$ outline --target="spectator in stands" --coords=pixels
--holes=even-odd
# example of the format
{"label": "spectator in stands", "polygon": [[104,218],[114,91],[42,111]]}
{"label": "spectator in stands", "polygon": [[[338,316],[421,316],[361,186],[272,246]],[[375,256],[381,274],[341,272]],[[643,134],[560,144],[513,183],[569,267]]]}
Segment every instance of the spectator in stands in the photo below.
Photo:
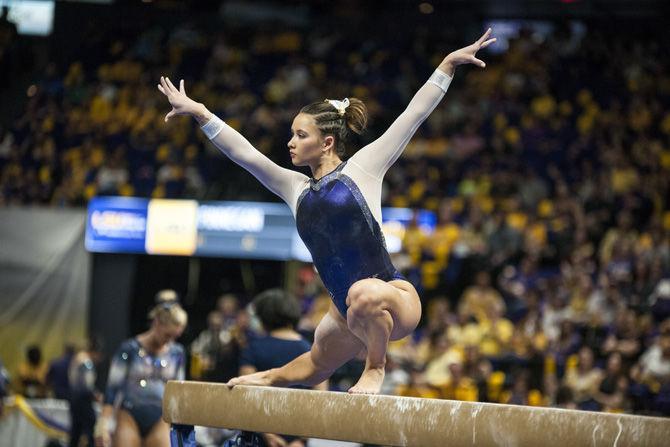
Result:
{"label": "spectator in stands", "polygon": [[633,406],[633,412],[650,412],[654,414],[670,415],[670,385],[670,340],[668,319],[661,326],[661,333],[654,342],[643,354],[637,363],[630,370],[630,393]]}
{"label": "spectator in stands", "polygon": [[71,344],[65,344],[63,355],[50,363],[46,378],[47,385],[51,390],[55,398],[65,400],[69,399],[69,384],[68,373],[71,361],[75,352],[75,347]]}
{"label": "spectator in stands", "polygon": [[[240,374],[251,374],[257,371],[262,371],[280,367],[304,353],[309,351],[312,346],[295,330],[301,315],[299,303],[294,297],[279,289],[270,289],[255,297],[252,303],[253,312],[259,318],[265,333],[257,338],[251,339],[248,346],[242,351],[240,359]],[[261,434],[266,446],[287,445],[291,447],[304,447],[305,440],[268,433]],[[317,387],[321,389],[327,389],[327,381]]]}
{"label": "spectator in stands", "polygon": [[[206,381],[225,382],[239,373],[238,360],[241,340],[238,340],[239,331],[234,323],[224,328],[222,313],[213,311],[208,314],[207,321],[207,326],[191,344],[191,353],[193,361],[191,368],[193,378]],[[194,364],[199,365],[198,372],[194,375]]]}
{"label": "spectator in stands", "polygon": [[484,270],[477,273],[474,285],[465,290],[460,300],[459,311],[459,315],[466,319],[472,317],[481,322],[486,321],[490,314],[501,315],[505,313],[505,304],[499,292],[491,286],[490,274]]}
{"label": "spectator in stands", "polygon": [[559,408],[568,409],[574,410],[577,409],[577,404],[575,403],[572,391],[569,387],[561,386],[557,392],[555,406]]}
{"label": "spectator in stands", "polygon": [[466,374],[464,368],[462,361],[458,361],[454,358],[448,365],[449,373],[449,379],[446,384],[442,385],[440,388],[440,394],[441,398],[445,399],[467,401],[471,401],[476,402],[478,399],[478,388],[474,379]]}
{"label": "spectator in stands", "polygon": [[69,365],[68,377],[69,381],[69,406],[71,425],[69,436],[69,447],[94,447],[94,429],[96,421],[96,415],[94,407],[94,401],[102,401],[102,396],[95,388],[97,376],[97,365],[100,360],[101,352],[99,343],[91,339],[85,349],[76,352]]}
{"label": "spectator in stands", "polygon": [[97,173],[96,180],[97,193],[101,195],[121,195],[129,181],[129,174],[125,164],[125,151],[123,147],[120,147],[115,150],[110,159],[103,162]]}
{"label": "spectator in stands", "polygon": [[[656,342],[644,352],[639,362],[643,379],[652,382],[656,382],[661,386],[670,382],[670,332],[667,328],[665,332],[660,334]],[[664,326],[669,327],[667,319]]]}
{"label": "spectator in stands", "polygon": [[0,64],[3,68],[0,75],[0,89],[6,88],[11,82],[11,77],[17,67],[13,66],[17,63],[17,52],[16,43],[18,36],[17,27],[15,23],[9,20],[9,12],[10,10],[8,6],[2,6],[2,12],[0,16]]}
{"label": "spectator in stands", "polygon": [[[221,336],[223,325],[223,320],[219,312],[213,311],[207,315],[207,326],[191,344],[191,355],[192,360],[191,375],[194,379],[211,380],[211,374],[216,372],[221,345],[224,343]],[[197,365],[197,373],[195,370],[193,365]]]}
{"label": "spectator in stands", "polygon": [[618,352],[614,352],[608,356],[605,370],[598,388],[598,392],[594,395],[594,399],[599,403],[602,411],[615,412],[621,412],[628,409],[628,387],[629,383],[624,370],[622,354]]}
{"label": "spectator in stands", "polygon": [[543,405],[542,395],[536,390],[531,389],[530,382],[530,374],[528,370],[522,369],[515,371],[512,375],[511,386],[510,390],[504,392],[501,398],[501,403],[517,405],[525,405],[538,406]]}
{"label": "spectator in stands", "polygon": [[565,374],[571,356],[577,353],[583,344],[583,337],[577,330],[573,322],[566,319],[561,322],[559,335],[558,339],[550,342],[549,347],[549,355],[555,366],[558,376],[561,377]]}
{"label": "spectator in stands", "polygon": [[46,380],[47,366],[42,357],[42,352],[40,347],[36,345],[32,345],[27,348],[25,360],[19,365],[18,374],[18,389],[20,394],[30,398],[45,398],[47,395]]}
{"label": "spectator in stands", "polygon": [[217,299],[216,310],[220,315],[222,319],[222,328],[225,329],[229,328],[236,324],[237,317],[239,310],[239,299],[235,294],[227,293],[222,295]]}
{"label": "spectator in stands", "polygon": [[666,277],[658,281],[653,293],[649,297],[649,304],[652,313],[656,320],[661,321],[670,318],[670,278]]}
{"label": "spectator in stands", "polygon": [[574,398],[580,409],[593,410],[597,409],[594,400],[598,392],[598,388],[603,380],[603,372],[595,366],[593,352],[589,347],[585,346],[579,350],[576,365],[567,367],[564,380],[564,384],[573,392]]}
{"label": "spectator in stands", "polygon": [[3,415],[4,409],[4,399],[9,393],[9,375],[2,362],[0,359],[0,417],[4,416]]}
{"label": "spectator in stands", "polygon": [[422,369],[417,365],[413,365],[410,369],[409,381],[405,384],[399,384],[394,392],[397,396],[428,398],[440,398],[440,392],[439,388],[432,386],[427,382]]}
{"label": "spectator in stands", "polygon": [[617,315],[615,321],[605,339],[601,348],[602,354],[608,355],[611,353],[618,353],[623,357],[619,360],[624,362],[627,367],[631,366],[640,355],[641,347],[641,335],[637,317],[634,311],[630,309],[621,309]]}

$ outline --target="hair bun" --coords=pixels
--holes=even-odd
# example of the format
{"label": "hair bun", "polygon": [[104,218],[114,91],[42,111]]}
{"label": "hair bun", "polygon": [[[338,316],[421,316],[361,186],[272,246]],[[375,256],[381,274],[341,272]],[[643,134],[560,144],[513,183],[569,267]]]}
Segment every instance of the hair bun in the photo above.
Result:
{"label": "hair bun", "polygon": [[342,158],[346,153],[346,146],[352,134],[361,134],[367,126],[368,116],[367,108],[361,100],[352,97],[346,98],[342,101],[328,99],[310,104],[300,109],[300,113],[304,113],[312,116],[319,131],[323,135],[330,135],[335,137],[335,153]]}
{"label": "hair bun", "polygon": [[188,318],[187,314],[181,306],[179,302],[179,297],[176,291],[171,289],[164,289],[156,293],[155,298],[156,305],[150,311],[148,315],[149,319],[153,320],[157,320],[161,323],[168,324],[175,324],[180,326],[184,326],[187,324]]}
{"label": "hair bun", "polygon": [[348,105],[344,111],[344,115],[347,128],[352,132],[360,136],[367,127],[368,121],[368,111],[363,101],[356,98],[347,98]]}
{"label": "hair bun", "polygon": [[155,302],[158,304],[170,303],[179,301],[179,297],[176,291],[172,289],[164,289],[157,292],[155,296]]}

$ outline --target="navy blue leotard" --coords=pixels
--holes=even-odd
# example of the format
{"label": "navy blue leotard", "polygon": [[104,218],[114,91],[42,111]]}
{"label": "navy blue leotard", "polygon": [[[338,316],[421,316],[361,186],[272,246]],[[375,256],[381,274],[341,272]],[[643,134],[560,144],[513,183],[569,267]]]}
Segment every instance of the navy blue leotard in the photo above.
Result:
{"label": "navy blue leotard", "polygon": [[448,88],[451,78],[437,69],[427,82],[420,88],[407,107],[381,137],[361,149],[330,173],[319,179],[312,179],[299,172],[280,167],[253,147],[242,135],[223,122],[209,121],[216,126],[215,132],[209,133],[211,141],[232,160],[246,169],[287,203],[295,216],[299,233],[310,252],[315,265],[338,310],[346,317],[346,298],[349,288],[357,281],[368,278],[378,278],[386,281],[402,278],[391,262],[381,230],[381,197],[383,177],[391,165],[396,161],[419,126],[439,103]]}

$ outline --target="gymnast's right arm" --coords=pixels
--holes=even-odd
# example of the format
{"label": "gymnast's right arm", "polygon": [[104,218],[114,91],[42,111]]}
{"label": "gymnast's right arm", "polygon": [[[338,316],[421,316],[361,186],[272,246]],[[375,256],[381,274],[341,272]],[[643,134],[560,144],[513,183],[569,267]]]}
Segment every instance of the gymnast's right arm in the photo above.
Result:
{"label": "gymnast's right arm", "polygon": [[233,378],[226,383],[231,387],[238,385],[288,387],[299,384],[310,386],[315,386],[322,383],[331,375],[333,371],[329,369],[321,367],[315,363],[312,352],[308,351],[293,360],[282,367],[258,372]]}
{"label": "gymnast's right arm", "polygon": [[123,388],[126,382],[128,371],[128,362],[130,354],[124,350],[122,345],[120,349],[116,352],[111,362],[101,414],[96,423],[94,434],[96,441],[96,447],[107,447],[111,442],[110,429],[113,421],[115,408],[123,397]]}
{"label": "gymnast's right arm", "polygon": [[213,114],[202,104],[194,101],[186,95],[183,79],[178,90],[167,77],[161,77],[158,88],[168,99],[173,108],[165,117],[166,122],[174,115],[190,115],[195,118],[207,136],[217,148],[233,161],[244,168],[257,178],[261,183],[289,204],[300,183],[306,177],[301,173],[288,169],[280,167],[260,152],[244,137]]}

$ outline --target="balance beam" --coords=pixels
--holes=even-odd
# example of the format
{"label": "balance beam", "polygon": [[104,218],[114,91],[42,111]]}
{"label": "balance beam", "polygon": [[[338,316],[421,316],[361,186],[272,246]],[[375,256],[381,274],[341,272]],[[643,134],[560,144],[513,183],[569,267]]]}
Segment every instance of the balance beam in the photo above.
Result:
{"label": "balance beam", "polygon": [[548,408],[374,395],[352,395],[344,393],[262,387],[236,386],[230,390],[225,384],[185,381],[169,381],[166,386],[163,402],[163,417],[167,423],[206,426],[393,446],[457,447],[462,446],[615,446],[670,446],[670,419],[619,414],[603,413]]}

